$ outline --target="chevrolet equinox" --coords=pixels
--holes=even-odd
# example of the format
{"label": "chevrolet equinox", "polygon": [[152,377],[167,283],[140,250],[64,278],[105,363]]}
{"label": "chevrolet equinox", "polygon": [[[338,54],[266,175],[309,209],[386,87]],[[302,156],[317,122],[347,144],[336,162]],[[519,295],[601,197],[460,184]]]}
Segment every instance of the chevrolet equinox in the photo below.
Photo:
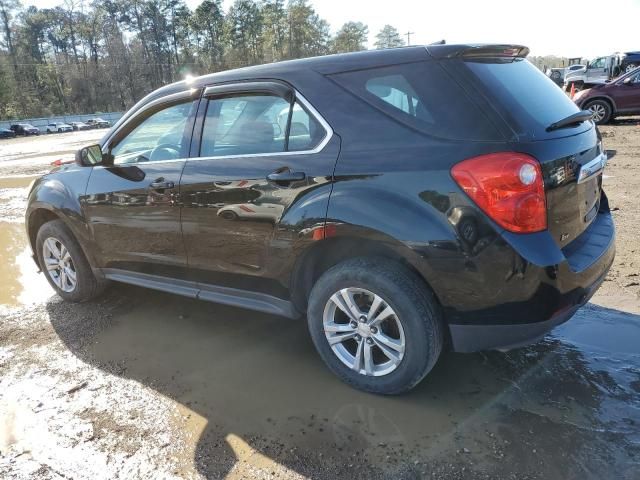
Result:
{"label": "chevrolet equinox", "polygon": [[603,280],[614,258],[614,227],[601,180],[607,158],[590,112],[580,110],[552,81],[525,59],[529,49],[516,45],[436,45],[363,52],[296,60],[216,73],[164,86],[142,99],[113,126],[99,144],[80,149],[73,164],[63,165],[36,181],[30,191],[25,223],[35,260],[59,296],[75,303],[95,297],[110,280],[293,318],[305,315],[313,343],[329,369],[348,384],[371,393],[396,394],[410,390],[432,369],[443,349],[466,352],[488,349],[507,349],[530,343],[569,318],[588,301]]}

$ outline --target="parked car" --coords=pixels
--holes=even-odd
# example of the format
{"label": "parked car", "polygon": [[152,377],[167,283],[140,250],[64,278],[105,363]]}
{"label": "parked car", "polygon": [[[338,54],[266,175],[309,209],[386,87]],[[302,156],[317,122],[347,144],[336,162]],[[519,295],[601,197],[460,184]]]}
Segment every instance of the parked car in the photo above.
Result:
{"label": "parked car", "polygon": [[10,129],[0,128],[0,138],[14,138],[16,135],[16,133]]}
{"label": "parked car", "polygon": [[14,131],[18,135],[22,135],[26,136],[31,135],[39,135],[40,132],[38,128],[30,124],[26,123],[17,123],[19,124],[14,124],[10,126],[10,130]]}
{"label": "parked car", "polygon": [[91,127],[89,128],[106,128],[110,127],[110,122],[109,122],[98,117],[99,118],[89,119],[85,123]]}
{"label": "parked car", "polygon": [[85,130],[92,128],[87,124],[83,122],[70,122],[70,126],[71,124],[73,131]]}
{"label": "parked car", "polygon": [[592,88],[580,91],[574,97],[574,101],[579,108],[590,110],[593,114],[594,121],[598,124],[602,124],[607,123],[616,117],[634,115],[640,115],[640,67],[623,75],[609,83],[593,86]]}
{"label": "parked car", "polygon": [[[313,343],[330,370],[353,387],[374,393],[395,394],[410,390],[432,369],[444,349],[465,352],[496,348],[508,349],[534,341],[569,318],[597,291],[614,258],[614,227],[601,181],[606,155],[590,112],[581,111],[551,80],[525,59],[529,49],[516,45],[432,45],[380,50],[298,60],[222,72],[168,85],[149,94],[128,111],[99,143],[78,150],[75,164],[60,167],[35,182],[29,194],[26,223],[34,258],[55,291],[65,300],[78,302],[95,298],[109,279],[293,318],[305,316]],[[233,221],[214,210],[231,212],[236,205],[273,204],[273,216]],[[296,123],[303,123],[292,145],[291,112],[285,128],[276,128],[282,108],[299,111]]]}
{"label": "parked car", "polygon": [[628,73],[634,70],[640,66],[640,51],[636,51],[632,52],[625,52],[623,60],[621,63],[621,72]]}
{"label": "parked car", "polygon": [[49,133],[60,133],[73,131],[73,129],[72,125],[60,122],[56,122],[52,123],[49,123],[46,128],[46,132]]}

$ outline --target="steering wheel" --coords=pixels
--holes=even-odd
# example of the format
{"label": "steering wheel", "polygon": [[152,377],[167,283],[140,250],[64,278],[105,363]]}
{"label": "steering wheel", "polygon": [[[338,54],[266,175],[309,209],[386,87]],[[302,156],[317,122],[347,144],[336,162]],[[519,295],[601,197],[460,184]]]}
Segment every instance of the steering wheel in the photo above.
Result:
{"label": "steering wheel", "polygon": [[173,144],[165,143],[156,146],[152,149],[147,160],[151,161],[170,160],[179,158],[180,154],[180,147]]}

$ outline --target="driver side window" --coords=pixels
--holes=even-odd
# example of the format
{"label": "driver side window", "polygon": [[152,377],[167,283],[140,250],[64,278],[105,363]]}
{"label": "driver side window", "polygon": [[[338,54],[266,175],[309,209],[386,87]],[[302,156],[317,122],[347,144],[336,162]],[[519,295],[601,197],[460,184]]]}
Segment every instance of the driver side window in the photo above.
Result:
{"label": "driver side window", "polygon": [[139,124],[125,137],[111,149],[111,153],[114,157],[114,164],[127,164],[177,159],[187,156],[183,153],[183,136],[185,127],[190,115],[193,102],[189,101],[185,103],[175,104],[155,112],[146,118]]}
{"label": "driver side window", "polygon": [[605,59],[604,57],[602,58],[598,58],[592,61],[589,66],[591,68],[604,68],[605,66]]}

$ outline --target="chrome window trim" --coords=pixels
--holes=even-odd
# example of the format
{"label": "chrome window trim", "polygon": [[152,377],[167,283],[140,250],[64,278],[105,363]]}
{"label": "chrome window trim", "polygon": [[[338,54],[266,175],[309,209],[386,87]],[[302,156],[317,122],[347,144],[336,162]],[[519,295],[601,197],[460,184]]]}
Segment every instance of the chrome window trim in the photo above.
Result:
{"label": "chrome window trim", "polygon": [[308,150],[278,152],[246,154],[227,155],[199,157],[189,157],[188,161],[223,159],[243,158],[264,157],[274,157],[296,155],[306,155],[315,154],[321,152],[329,142],[333,136],[333,129],[306,98],[294,89],[295,95],[295,101],[299,101],[307,109],[309,113],[322,127],[325,131],[325,135],[318,145],[312,149]]}
{"label": "chrome window trim", "polygon": [[[158,164],[178,162],[223,159],[265,157],[277,157],[295,155],[308,155],[320,153],[326,146],[333,137],[334,132],[330,125],[305,97],[295,89],[292,90],[295,92],[295,101],[299,101],[322,127],[325,131],[325,135],[315,148],[308,150],[281,152],[228,155],[200,157],[191,157],[156,161],[152,162],[138,162],[119,164],[115,164],[111,166],[97,165],[92,168],[108,168],[152,164]],[[182,98],[186,99],[192,96],[197,89],[192,89],[187,91],[173,94],[155,100],[146,105],[138,111],[134,117],[120,126],[117,131],[113,132],[104,144],[105,147],[117,132],[123,128],[134,118],[148,109],[163,103],[169,103]]]}

